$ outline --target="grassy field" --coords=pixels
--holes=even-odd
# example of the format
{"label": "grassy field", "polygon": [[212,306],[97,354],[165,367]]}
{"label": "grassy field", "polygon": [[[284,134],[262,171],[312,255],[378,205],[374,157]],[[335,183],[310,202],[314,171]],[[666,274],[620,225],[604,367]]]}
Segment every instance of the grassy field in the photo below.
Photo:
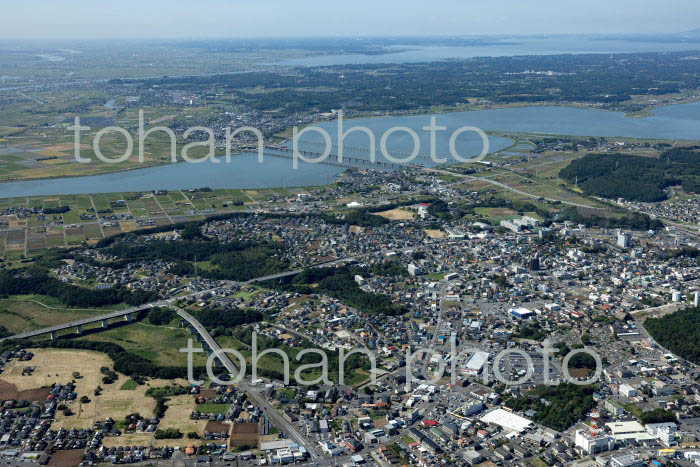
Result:
{"label": "grassy field", "polygon": [[[81,374],[75,381],[78,400],[66,404],[76,414],[66,417],[59,411],[56,418],[56,427],[85,428],[92,427],[94,421],[111,416],[116,420],[122,419],[128,414],[137,412],[151,415],[156,402],[145,394],[146,386],[142,386],[133,391],[120,391],[120,387],[127,378],[121,375],[115,383],[108,385],[102,383],[101,367],[113,368],[111,361],[106,355],[97,352],[56,349],[37,349],[31,363],[12,361],[0,376],[2,380],[14,384],[20,389],[27,389],[51,385],[52,383],[65,384],[74,380],[73,372]],[[31,376],[22,376],[22,370],[27,364],[37,368]],[[102,395],[94,397],[94,391],[100,385],[103,389]],[[92,401],[83,405],[79,400],[83,396],[87,396]],[[152,381],[148,384],[159,386],[166,385],[164,381]]]}
{"label": "grassy field", "polygon": [[147,446],[181,446],[205,444],[206,440],[191,440],[186,438],[187,433],[194,432],[202,436],[207,422],[203,420],[190,420],[190,415],[196,408],[194,398],[190,395],[168,397],[167,410],[159,425],[160,429],[165,429],[172,428],[180,430],[185,436],[182,440],[155,440],[153,434],[149,433],[134,433],[124,434],[119,437],[106,437],[102,443],[107,447],[128,445]]}
{"label": "grassy field", "polygon": [[[179,350],[187,346],[188,339],[195,339],[186,329],[179,327],[179,319],[168,325],[162,326],[150,325],[146,319],[132,324],[124,325],[80,337],[81,340],[108,342],[114,343],[137,355],[163,366],[187,366],[187,355]],[[200,353],[194,353],[194,361],[196,365],[204,365],[206,361],[206,354]]]}
{"label": "grassy field", "polygon": [[127,380],[129,381],[124,382],[120,388],[120,390],[132,391],[136,389],[139,385],[137,381],[131,380]]}
{"label": "grassy field", "polygon": [[232,405],[226,404],[204,403],[206,404],[200,404],[196,405],[196,410],[202,413],[211,414],[226,414]]}
{"label": "grassy field", "polygon": [[[54,427],[77,428],[91,428],[95,421],[111,417],[118,421],[123,420],[129,414],[138,413],[145,417],[152,416],[156,400],[144,394],[148,388],[166,386],[174,383],[184,385],[188,384],[183,380],[168,381],[162,380],[149,380],[143,385],[139,385],[121,374],[116,382],[108,385],[102,382],[101,367],[112,368],[111,360],[102,353],[78,350],[48,349],[36,349],[34,358],[29,362],[12,361],[0,376],[0,381],[15,385],[19,391],[49,386],[54,383],[63,384],[75,380],[78,400],[65,403],[75,414],[67,417],[59,410]],[[194,398],[190,395],[168,397],[168,408],[161,422],[161,428],[176,428],[185,433],[193,431],[202,436],[206,421],[190,421],[189,416],[195,408]],[[152,433],[126,434],[117,438],[104,438],[107,446],[134,444],[160,446],[175,444],[172,440],[155,440]],[[32,375],[23,376],[22,371],[28,364],[36,368]],[[94,392],[98,386],[102,388],[102,394],[95,397]],[[86,395],[91,401],[83,404],[79,399]],[[182,445],[188,444],[191,440],[182,440]],[[79,378],[74,378],[75,372],[79,373]]]}
{"label": "grassy field", "polygon": [[31,296],[14,296],[7,299],[0,299],[0,323],[12,332],[18,333],[56,325],[105,313],[119,307],[111,307],[87,309],[77,308],[68,308],[56,299],[45,296],[29,295]]}
{"label": "grassy field", "polygon": [[475,212],[482,217],[492,222],[497,224],[503,220],[511,220],[519,216],[516,212],[506,208],[475,208]]}
{"label": "grassy field", "polygon": [[433,238],[446,238],[447,234],[444,232],[440,230],[430,229],[426,229],[425,232],[428,237]]}

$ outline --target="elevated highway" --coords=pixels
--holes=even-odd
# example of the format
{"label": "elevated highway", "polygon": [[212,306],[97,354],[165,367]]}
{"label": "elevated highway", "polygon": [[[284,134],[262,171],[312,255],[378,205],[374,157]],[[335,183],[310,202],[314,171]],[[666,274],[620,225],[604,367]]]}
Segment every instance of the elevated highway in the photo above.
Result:
{"label": "elevated highway", "polygon": [[110,320],[118,319],[120,318],[126,321],[131,321],[135,315],[143,311],[153,308],[155,304],[147,304],[141,306],[112,312],[66,323],[50,327],[30,331],[0,339],[0,342],[11,339],[28,339],[45,335],[50,335],[52,339],[56,338],[58,332],[71,329],[75,329],[77,334],[82,334],[84,326],[101,322],[103,328],[108,328]]}

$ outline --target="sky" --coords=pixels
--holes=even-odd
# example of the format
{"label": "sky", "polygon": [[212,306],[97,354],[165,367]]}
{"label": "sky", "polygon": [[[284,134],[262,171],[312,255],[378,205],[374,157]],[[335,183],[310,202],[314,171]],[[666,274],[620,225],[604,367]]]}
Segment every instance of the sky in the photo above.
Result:
{"label": "sky", "polygon": [[0,39],[141,38],[189,38],[351,36],[416,36],[490,34],[630,33],[669,33],[693,30],[700,27],[700,2],[695,0],[358,0],[129,0],[24,0],[3,2],[0,12]]}

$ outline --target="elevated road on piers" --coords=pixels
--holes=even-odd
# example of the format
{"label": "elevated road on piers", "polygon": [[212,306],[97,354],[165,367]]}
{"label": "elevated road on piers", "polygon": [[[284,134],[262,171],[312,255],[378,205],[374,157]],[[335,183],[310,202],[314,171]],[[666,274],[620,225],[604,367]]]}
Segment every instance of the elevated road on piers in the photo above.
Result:
{"label": "elevated road on piers", "polygon": [[57,332],[74,328],[78,334],[82,334],[82,328],[87,325],[95,323],[102,322],[103,327],[108,327],[108,321],[117,318],[123,318],[127,321],[130,321],[134,315],[145,310],[153,308],[154,304],[147,304],[142,306],[116,311],[105,314],[66,323],[50,327],[30,331],[0,339],[0,342],[12,339],[28,339],[45,335],[50,334],[52,338],[56,338]]}
{"label": "elevated road on piers", "polygon": [[[320,454],[317,447],[300,433],[295,425],[287,420],[260,394],[243,378],[240,382],[235,384],[240,388],[245,391],[254,404],[263,409],[273,424],[281,430],[293,441],[306,448],[313,458],[319,458]],[[174,307],[178,315],[188,323],[191,327],[202,339],[207,346],[217,357],[232,378],[240,372],[229,357],[223,350],[202,324],[190,314],[184,310]]]}

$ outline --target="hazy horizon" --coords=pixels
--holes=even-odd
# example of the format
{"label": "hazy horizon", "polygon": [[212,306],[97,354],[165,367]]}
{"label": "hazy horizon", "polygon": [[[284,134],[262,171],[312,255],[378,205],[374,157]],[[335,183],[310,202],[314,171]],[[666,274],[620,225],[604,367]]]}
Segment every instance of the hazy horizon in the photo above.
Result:
{"label": "hazy horizon", "polygon": [[3,6],[3,16],[7,19],[0,33],[1,40],[140,39],[208,39],[354,37],[419,37],[484,35],[585,34],[679,34],[697,29],[700,16],[700,3],[695,0],[617,0],[613,3],[601,0],[572,4],[551,0],[540,0],[535,7],[516,0],[503,0],[494,5],[454,0],[435,2],[427,6],[417,0],[386,0],[382,3],[359,0],[349,3],[333,3],[317,0],[308,0],[292,4],[279,0],[270,0],[256,4],[221,0],[210,0],[205,4],[193,5],[182,0],[137,2],[133,0],[123,0],[118,3],[81,0],[68,0],[61,2],[39,0],[22,4],[14,3]]}

